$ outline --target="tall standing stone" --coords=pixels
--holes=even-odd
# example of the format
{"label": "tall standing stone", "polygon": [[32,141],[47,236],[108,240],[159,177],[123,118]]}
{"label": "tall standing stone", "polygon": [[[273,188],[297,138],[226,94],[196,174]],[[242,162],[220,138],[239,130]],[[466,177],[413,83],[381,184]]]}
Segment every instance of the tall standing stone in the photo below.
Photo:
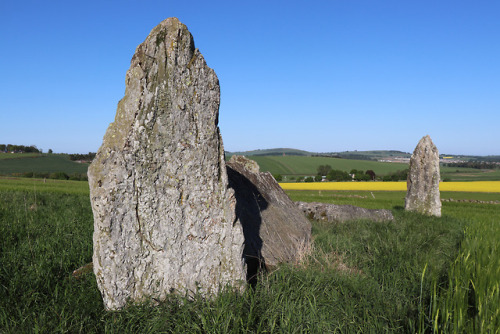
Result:
{"label": "tall standing stone", "polygon": [[125,96],[118,105],[115,121],[108,128],[101,146],[88,172],[92,207],[94,216],[93,255],[94,272],[107,309],[119,309],[126,305],[127,301],[163,300],[169,292],[213,294],[226,285],[236,285],[245,280],[245,269],[242,257],[244,238],[242,228],[235,214],[236,201],[233,190],[229,188],[223,148],[218,126],[218,116],[220,93],[218,78],[195,47],[193,39],[186,27],[175,18],[169,18],[159,24],[137,48],[126,76]]}
{"label": "tall standing stone", "polygon": [[438,150],[428,135],[420,140],[413,153],[410,160],[410,166],[407,181],[407,192],[405,202],[405,210],[418,212],[424,214],[441,217],[441,205],[439,187],[440,178],[439,157]]}

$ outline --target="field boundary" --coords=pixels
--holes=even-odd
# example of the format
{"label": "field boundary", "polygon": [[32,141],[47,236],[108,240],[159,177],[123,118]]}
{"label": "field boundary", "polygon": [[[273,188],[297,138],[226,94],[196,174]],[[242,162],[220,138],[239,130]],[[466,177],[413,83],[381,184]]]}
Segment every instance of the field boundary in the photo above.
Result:
{"label": "field boundary", "polygon": [[[407,183],[404,181],[398,181],[396,182],[312,182],[290,183],[280,183],[280,186],[285,190],[340,190],[363,191],[407,191]],[[476,181],[464,182],[458,181],[456,182],[441,182],[439,187],[440,191],[473,192],[500,193],[500,181]]]}

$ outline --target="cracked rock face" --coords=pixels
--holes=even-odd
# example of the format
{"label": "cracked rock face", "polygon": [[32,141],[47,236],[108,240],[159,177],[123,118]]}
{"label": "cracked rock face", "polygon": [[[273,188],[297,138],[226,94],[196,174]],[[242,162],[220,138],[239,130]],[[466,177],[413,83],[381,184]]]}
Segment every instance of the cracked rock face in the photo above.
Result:
{"label": "cracked rock face", "polygon": [[439,187],[440,178],[439,155],[437,147],[433,143],[430,137],[427,135],[420,140],[413,153],[410,160],[410,166],[407,181],[407,192],[405,202],[405,210],[414,211],[428,215],[441,216],[441,205]]}
{"label": "cracked rock face", "polygon": [[94,216],[93,255],[94,272],[107,309],[119,309],[126,305],[127,301],[163,300],[169,292],[213,294],[226,285],[237,286],[245,280],[246,270],[242,258],[244,239],[242,227],[235,215],[236,202],[233,189],[229,189],[222,142],[217,124],[220,98],[219,82],[215,72],[207,66],[202,54],[194,47],[193,38],[185,26],[175,18],[169,18],[154,28],[144,42],[137,47],[126,76],[126,89],[124,98],[119,102],[115,120],[108,128],[101,146],[88,172],[92,207]]}

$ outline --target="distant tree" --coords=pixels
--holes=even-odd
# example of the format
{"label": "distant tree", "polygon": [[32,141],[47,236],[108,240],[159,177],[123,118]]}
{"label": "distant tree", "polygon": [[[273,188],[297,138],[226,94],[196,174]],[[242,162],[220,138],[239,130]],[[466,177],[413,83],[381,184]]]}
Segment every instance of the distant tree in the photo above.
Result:
{"label": "distant tree", "polygon": [[338,170],[331,170],[326,177],[330,181],[349,181],[352,179],[348,173],[344,171]]}
{"label": "distant tree", "polygon": [[350,175],[352,175],[352,178],[357,181],[366,181],[370,180],[370,176],[366,174],[365,173],[364,171],[355,169],[353,169],[350,171]]}
{"label": "distant tree", "polygon": [[281,182],[283,179],[282,175],[281,174],[278,174],[274,175],[274,177],[277,182]]}
{"label": "distant tree", "polygon": [[51,173],[49,176],[50,180],[51,179],[68,180],[69,178],[69,177],[66,173],[62,172],[54,172],[56,173]]}
{"label": "distant tree", "polygon": [[376,176],[375,172],[372,170],[367,170],[365,173],[367,176],[368,174],[371,180],[375,180]]}
{"label": "distant tree", "polygon": [[91,161],[95,158],[96,154],[97,153],[90,152],[87,154],[70,154],[69,156],[70,160],[75,161],[81,160],[82,161]]}
{"label": "distant tree", "polygon": [[368,181],[372,180],[371,176],[365,173],[363,173],[359,178],[358,176],[358,181]]}
{"label": "distant tree", "polygon": [[314,179],[315,182],[321,182],[322,180],[322,176],[320,175],[316,175]]}
{"label": "distant tree", "polygon": [[408,171],[408,169],[404,169],[406,170],[401,170],[385,175],[382,180],[385,181],[403,181],[407,179]]}
{"label": "distant tree", "polygon": [[304,177],[298,177],[296,181],[298,182],[302,182],[304,179]]}
{"label": "distant tree", "polygon": [[53,152],[52,148],[51,150],[50,148],[48,151],[48,154],[52,154]]}
{"label": "distant tree", "polygon": [[332,169],[333,168],[329,165],[319,165],[317,169],[317,175],[322,176],[326,176]]}
{"label": "distant tree", "polygon": [[314,181],[313,177],[309,176],[310,177],[306,177],[304,180],[304,182],[314,182]]}
{"label": "distant tree", "polygon": [[0,146],[0,152],[10,152],[29,153],[38,153],[40,152],[36,145],[27,146],[23,145],[15,145],[9,144],[7,145],[3,144],[1,145]]}
{"label": "distant tree", "polygon": [[32,145],[30,146],[24,147],[23,150],[24,152],[29,153],[38,153],[40,152],[36,146],[37,145]]}

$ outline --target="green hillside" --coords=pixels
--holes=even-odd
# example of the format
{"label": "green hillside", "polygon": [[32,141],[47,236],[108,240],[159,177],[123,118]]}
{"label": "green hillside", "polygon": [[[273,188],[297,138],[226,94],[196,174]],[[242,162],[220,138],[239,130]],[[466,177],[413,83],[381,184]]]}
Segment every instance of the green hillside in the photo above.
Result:
{"label": "green hillside", "polygon": [[[329,165],[334,169],[342,170],[348,172],[354,169],[366,171],[367,170],[373,170],[378,177],[384,175],[409,168],[408,164],[402,163],[381,162],[368,160],[358,160],[308,156],[247,156],[258,163],[261,171],[269,171],[274,175],[279,174],[290,177],[307,176],[316,175],[318,166],[323,165]],[[441,176],[443,180],[452,181],[493,181],[500,180],[500,169],[480,169],[456,167],[445,167],[441,166]]]}
{"label": "green hillside", "polygon": [[[0,158],[0,174],[7,175],[18,173],[34,172],[37,173],[44,173],[63,172],[69,175],[70,174],[77,173],[82,174],[87,172],[88,164],[74,162],[69,159],[68,155],[64,154],[39,154],[35,155],[29,154],[18,154],[13,158]],[[4,154],[0,154],[1,157]]]}
{"label": "green hillside", "polygon": [[273,149],[261,149],[249,151],[237,152],[226,152],[226,156],[230,157],[230,156],[234,155],[255,156],[280,156],[284,155],[303,156],[309,156],[313,153],[305,151],[296,149],[288,148],[275,148]]}
{"label": "green hillside", "polygon": [[347,159],[362,160],[381,160],[393,158],[410,158],[411,154],[404,152],[392,150],[381,150],[363,151],[359,151],[354,151],[333,152],[325,153],[315,153],[311,155],[317,156],[334,157]]}
{"label": "green hillside", "polygon": [[[261,171],[268,171],[275,175],[279,174],[292,177],[316,175],[318,166],[323,165],[329,165],[334,169],[342,170],[348,172],[354,169],[366,171],[373,170],[377,177],[408,168],[408,164],[400,163],[380,162],[369,160],[363,160],[343,159],[327,157],[288,155],[251,155],[247,156],[259,164]],[[88,163],[78,163],[70,160],[68,154],[34,154],[26,153],[20,154],[0,153],[0,175],[20,174],[29,172],[40,173],[50,173],[63,172],[68,175],[75,174],[87,174]],[[441,166],[442,179],[453,181],[475,181],[500,180],[500,169],[480,169],[456,167],[445,167]],[[269,150],[257,150],[256,152],[265,152]],[[229,153],[226,158],[229,159]]]}
{"label": "green hillside", "polygon": [[408,168],[408,164],[396,163],[389,163],[365,160],[355,160],[321,157],[293,156],[251,156],[247,157],[258,163],[262,171],[268,171],[273,174],[292,175],[316,175],[318,166],[323,165],[330,165],[333,169],[337,169],[349,172],[351,169],[365,170],[372,170],[378,175],[383,175]]}

